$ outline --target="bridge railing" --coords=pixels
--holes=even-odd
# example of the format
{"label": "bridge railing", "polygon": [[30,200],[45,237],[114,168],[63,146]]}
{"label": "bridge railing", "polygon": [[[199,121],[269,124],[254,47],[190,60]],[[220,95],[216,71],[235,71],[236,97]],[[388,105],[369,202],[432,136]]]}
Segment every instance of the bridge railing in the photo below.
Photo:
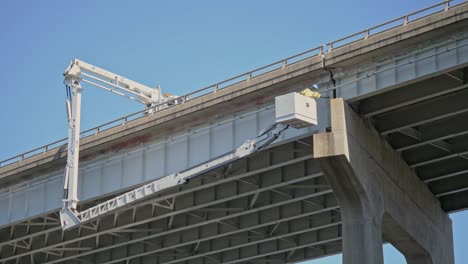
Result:
{"label": "bridge railing", "polygon": [[408,25],[408,23],[418,20],[430,15],[441,12],[446,11],[450,8],[450,2],[453,2],[453,0],[446,0],[444,1],[416,11],[391,20],[385,22],[380,24],[363,30],[333,41],[326,44],[327,50],[325,51],[329,52],[336,48],[351,44],[355,42],[363,40],[375,35],[380,34],[393,29],[404,26]]}
{"label": "bridge railing", "polygon": [[[318,56],[337,48],[342,47],[398,27],[401,27],[427,16],[440,12],[446,11],[451,8],[450,3],[454,0],[446,0],[441,2],[375,26],[366,29],[328,43],[282,59],[261,67],[246,72],[205,87],[194,91],[179,97],[188,101],[208,94],[215,93],[219,90],[239,83],[246,82],[252,79],[279,69],[285,68],[306,59]],[[64,138],[45,145],[4,160],[0,161],[0,168],[49,151],[58,147],[66,148],[67,138]],[[125,124],[128,122],[144,117],[147,109],[139,111],[108,122],[81,132],[81,138],[85,138],[102,132],[111,128]],[[167,103],[154,106],[157,110]],[[169,107],[177,105],[175,104]]]}

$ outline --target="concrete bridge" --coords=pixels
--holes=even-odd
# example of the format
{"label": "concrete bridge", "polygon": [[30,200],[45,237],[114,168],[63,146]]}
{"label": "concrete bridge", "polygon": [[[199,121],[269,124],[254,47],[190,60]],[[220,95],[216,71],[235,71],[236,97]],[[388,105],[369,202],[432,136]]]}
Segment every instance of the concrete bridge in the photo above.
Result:
{"label": "concrete bridge", "polygon": [[383,263],[382,242],[389,242],[404,255],[409,263],[453,263],[452,228],[448,213],[468,208],[468,7],[466,2],[452,6],[445,2],[279,61],[191,93],[186,102],[146,116],[140,112],[83,132],[79,185],[80,211],[126,191],[168,174],[186,169],[234,149],[274,121],[273,101],[275,96],[302,89],[316,83],[326,95],[337,99],[319,99],[319,126],[289,131],[267,149],[196,178],[185,185],[160,192],[147,199],[67,231],[61,229],[58,214],[60,208],[66,150],[62,140],[0,162],[0,263],[292,263],[342,252],[344,263]]}

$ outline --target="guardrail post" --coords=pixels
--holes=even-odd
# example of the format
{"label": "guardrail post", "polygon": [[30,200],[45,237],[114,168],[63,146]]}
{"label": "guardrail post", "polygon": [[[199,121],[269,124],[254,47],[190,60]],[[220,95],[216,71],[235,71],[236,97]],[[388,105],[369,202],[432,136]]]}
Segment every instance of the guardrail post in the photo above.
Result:
{"label": "guardrail post", "polygon": [[327,52],[331,52],[333,48],[333,43],[329,43],[327,48]]}
{"label": "guardrail post", "polygon": [[287,65],[287,61],[288,60],[284,59],[282,61],[282,68],[285,68]]}
{"label": "guardrail post", "polygon": [[364,39],[368,39],[370,30],[367,29],[365,32]]}
{"label": "guardrail post", "polygon": [[444,11],[448,11],[448,10],[450,6],[450,1],[447,1],[445,2]]}
{"label": "guardrail post", "polygon": [[219,88],[219,84],[218,83],[214,85],[214,89],[213,92],[216,92]]}
{"label": "guardrail post", "polygon": [[403,25],[407,26],[406,25],[408,24],[409,18],[410,17],[406,16],[404,18]]}
{"label": "guardrail post", "polygon": [[250,80],[252,77],[252,72],[248,72],[247,76],[247,80]]}

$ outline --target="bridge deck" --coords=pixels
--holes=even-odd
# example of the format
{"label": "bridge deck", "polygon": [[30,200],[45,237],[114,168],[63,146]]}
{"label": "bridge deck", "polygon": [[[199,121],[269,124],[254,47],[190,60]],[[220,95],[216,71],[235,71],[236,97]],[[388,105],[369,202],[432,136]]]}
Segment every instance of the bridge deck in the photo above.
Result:
{"label": "bridge deck", "polygon": [[[151,199],[67,232],[61,230],[55,205],[41,213],[28,211],[19,206],[14,217],[8,218],[9,224],[0,223],[0,263],[57,263],[61,262],[122,263],[234,263],[239,262],[288,263],[341,252],[341,215],[334,196],[313,158],[310,134],[302,134],[301,138],[297,137],[199,178],[182,187],[161,193]],[[468,97],[466,81],[468,62],[468,4],[464,3],[450,9],[423,17],[406,24],[337,47],[337,43],[324,53],[325,66],[333,66],[337,82],[336,93],[352,103],[353,107],[375,127],[405,159],[440,200],[445,211],[451,212],[468,207],[467,159],[468,155],[467,119]],[[152,115],[138,118],[110,128],[115,123],[100,128],[83,139],[82,159],[84,163],[136,149],[157,140],[228,116],[255,110],[271,103],[275,96],[318,83],[325,89],[333,89],[318,49],[260,70],[261,74],[247,73],[224,83],[222,88]],[[28,157],[17,162],[0,165],[0,184],[5,187],[0,197],[0,208],[12,211],[15,205],[34,200],[37,191],[23,186],[16,188],[14,184],[42,177],[63,170],[65,150],[62,145]],[[96,195],[80,205],[83,210],[117,193],[111,191]],[[46,188],[39,201],[45,204],[50,195],[60,191]],[[105,172],[97,178],[86,186],[102,184]],[[18,198],[12,194],[12,189],[28,193]],[[128,175],[129,185],[142,183]]]}
{"label": "bridge deck", "polygon": [[[138,114],[103,126],[85,133],[81,143],[82,159],[90,159],[98,155],[112,151],[121,146],[128,147],[150,141],[167,133],[172,133],[205,123],[213,118],[238,112],[270,102],[276,95],[298,90],[311,84],[311,80],[322,80],[326,74],[322,66],[332,65],[336,68],[348,68],[353,65],[365,64],[382,54],[392,54],[416,45],[429,39],[433,39],[462,30],[468,25],[468,4],[464,2],[445,11],[415,19],[410,23],[401,25],[391,29],[384,29],[371,34],[365,31],[361,32],[362,39],[355,40],[354,34],[336,43],[333,48],[326,51],[319,47],[263,67],[258,70],[250,71],[222,82],[191,93],[192,99],[182,105],[177,105],[149,116],[142,117]],[[46,172],[64,165],[65,146],[59,146],[55,143],[46,148],[40,149],[26,156],[18,156],[11,160],[0,164],[0,183],[7,183],[20,178],[29,178],[36,171]],[[343,97],[349,99],[367,94],[368,90],[355,93],[342,93]],[[323,51],[324,59],[322,62],[321,51]],[[403,21],[407,16],[398,18]],[[376,87],[376,91],[384,87]],[[327,83],[322,84],[326,86],[331,84]]]}

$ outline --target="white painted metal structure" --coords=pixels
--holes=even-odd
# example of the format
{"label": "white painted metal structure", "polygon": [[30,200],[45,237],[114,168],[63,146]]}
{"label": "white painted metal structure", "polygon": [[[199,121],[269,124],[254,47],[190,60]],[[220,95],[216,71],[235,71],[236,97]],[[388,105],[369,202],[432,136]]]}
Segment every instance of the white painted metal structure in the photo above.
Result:
{"label": "white painted metal structure", "polygon": [[317,105],[315,99],[304,96],[298,93],[287,93],[289,94],[282,95],[275,98],[275,108],[276,122],[293,126],[293,127],[300,128],[312,125],[317,125]]}
{"label": "white painted metal structure", "polygon": [[[165,107],[170,101],[177,102],[176,96],[163,96],[159,86],[155,89],[146,86],[80,60],[74,59],[64,72],[67,95],[66,105],[68,121],[68,135],[67,162],[65,170],[64,189],[63,203],[61,213],[62,223],[66,223],[77,222],[76,211],[78,200],[78,180],[79,164],[80,142],[81,102],[81,95],[82,91],[81,82],[84,82],[113,93],[141,103],[145,104],[149,113],[151,113]],[[135,95],[134,97],[127,94]]]}
{"label": "white painted metal structure", "polygon": [[160,86],[152,88],[106,70],[98,67],[77,59],[74,59],[67,68],[64,73],[66,85],[73,85],[73,80],[79,82],[83,81],[84,82],[94,86],[127,98],[144,104],[150,107],[155,105],[164,101]]}

